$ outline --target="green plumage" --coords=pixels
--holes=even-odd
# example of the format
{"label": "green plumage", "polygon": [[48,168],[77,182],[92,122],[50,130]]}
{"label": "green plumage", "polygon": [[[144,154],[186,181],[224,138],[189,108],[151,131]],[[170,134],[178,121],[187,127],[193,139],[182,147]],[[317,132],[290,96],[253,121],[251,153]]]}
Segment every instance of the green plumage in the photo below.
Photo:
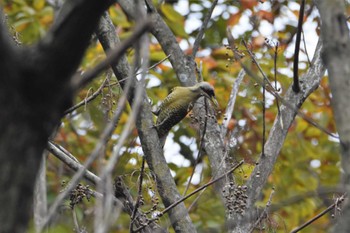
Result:
{"label": "green plumage", "polygon": [[210,99],[216,104],[215,96],[213,87],[209,83],[201,82],[191,87],[175,87],[172,91],[164,100],[155,113],[158,117],[156,122],[156,126],[158,133],[162,146],[164,146],[165,140],[168,134],[172,127],[180,122],[188,113],[192,108],[195,101],[202,96],[208,97]]}

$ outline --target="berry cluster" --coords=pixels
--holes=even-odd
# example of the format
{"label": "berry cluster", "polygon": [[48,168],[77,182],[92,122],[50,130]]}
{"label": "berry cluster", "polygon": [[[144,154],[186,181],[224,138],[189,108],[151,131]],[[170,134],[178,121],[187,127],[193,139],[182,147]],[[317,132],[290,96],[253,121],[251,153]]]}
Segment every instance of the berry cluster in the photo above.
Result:
{"label": "berry cluster", "polygon": [[246,195],[247,187],[248,186],[244,186],[236,185],[232,182],[229,183],[229,184],[225,186],[223,192],[224,192],[224,196],[226,200],[226,205],[230,215],[232,215],[234,212],[239,214],[243,214],[246,207],[246,203],[248,196]]}

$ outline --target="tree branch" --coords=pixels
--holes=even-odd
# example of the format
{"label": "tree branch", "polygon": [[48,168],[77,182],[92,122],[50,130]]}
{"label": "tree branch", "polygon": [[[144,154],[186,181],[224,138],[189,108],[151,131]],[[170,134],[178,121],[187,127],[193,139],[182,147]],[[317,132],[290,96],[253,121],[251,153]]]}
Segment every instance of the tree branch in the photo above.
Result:
{"label": "tree branch", "polygon": [[193,46],[192,52],[192,56],[195,57],[198,51],[200,44],[201,40],[202,41],[205,31],[206,30],[211,17],[214,10],[218,2],[218,0],[214,0],[204,19],[201,27],[198,33]]}
{"label": "tree branch", "polygon": [[[134,44],[144,33],[148,31],[152,23],[148,20],[146,20],[136,27],[132,35],[126,40],[120,43],[120,45],[114,50],[110,50],[107,54],[107,58],[94,67],[93,69],[88,71],[84,73],[82,78],[80,79],[80,75],[79,78],[80,80],[75,82],[73,83],[73,87],[80,88],[84,86],[92,80],[104,70],[108,68],[110,66],[115,66],[116,61],[118,61],[122,59],[121,57],[125,54],[126,50]],[[74,79],[77,80],[78,78]]]}
{"label": "tree branch", "polygon": [[[271,130],[265,145],[265,156],[261,156],[249,179],[246,184],[248,188],[247,193],[248,198],[246,213],[244,216],[238,215],[235,216],[231,223],[233,225],[232,232],[238,229],[245,231],[249,231],[251,228],[254,221],[252,221],[255,217],[254,210],[254,206],[260,195],[267,181],[268,176],[270,175],[273,169],[291,124],[292,124],[297,113],[296,109],[299,109],[307,97],[318,87],[325,70],[321,60],[322,43],[319,39],[312,63],[312,65],[306,74],[301,78],[301,90],[297,95],[290,86],[281,104],[280,112],[277,116]],[[288,103],[289,107],[284,104]],[[282,125],[280,121],[284,123]]]}
{"label": "tree branch", "polygon": [[[173,33],[170,29],[166,24],[153,5],[151,1],[146,0],[149,13],[152,23],[152,27],[151,32],[157,39],[161,46],[163,50],[167,55],[171,55],[169,59],[181,85],[186,86],[193,86],[196,82],[195,69],[195,65],[194,61],[191,57],[187,57],[183,52],[177,42],[175,37]],[[124,0],[117,1],[122,8],[125,13],[131,18],[135,19],[134,7],[132,1]]]}
{"label": "tree branch", "polygon": [[[181,85],[186,86],[191,86],[196,83],[195,68],[196,66],[192,56],[186,56],[179,46],[174,35],[170,29],[166,24],[153,5],[150,0],[146,0],[148,9],[152,22],[152,27],[151,32],[157,39],[166,55],[171,55],[169,59]],[[206,130],[204,148],[209,157],[212,170],[213,177],[216,177],[226,172],[230,166],[226,164],[224,159],[225,157],[223,141],[220,128],[217,123],[215,117],[208,119],[208,124]],[[131,18],[135,18],[134,16],[133,5],[131,1],[123,0],[118,1],[124,12]],[[204,105],[203,99],[200,99],[194,107],[193,111],[196,116],[203,116],[206,114],[205,110],[200,107]],[[222,191],[226,183],[226,179],[222,179],[215,184],[215,186],[222,198],[224,198]],[[215,116],[215,112],[211,109],[209,114]]]}
{"label": "tree branch", "polygon": [[55,214],[59,206],[64,199],[68,194],[69,192],[73,190],[79,181],[84,175],[86,171],[99,156],[102,149],[108,142],[115,129],[126,104],[126,92],[119,100],[118,103],[118,109],[114,114],[111,120],[105,128],[100,136],[99,140],[94,149],[89,156],[82,167],[77,171],[64,191],[59,194],[53,203],[49,210],[48,215],[45,221],[44,226],[48,224],[50,220]]}
{"label": "tree branch", "polygon": [[[120,178],[117,178],[115,186],[116,192],[116,196],[113,200],[115,204],[123,205],[123,209],[131,216],[134,212],[133,208],[133,200],[132,196],[127,188]],[[63,148],[53,142],[48,142],[47,149],[55,156],[70,168],[74,171],[77,171],[84,166],[76,160],[76,158]],[[84,178],[92,183],[92,184],[97,185],[102,179],[96,175],[88,170],[85,170]],[[161,229],[161,227],[155,223],[152,223],[150,226],[146,227],[144,232],[166,232],[165,230]],[[138,211],[135,214],[135,221],[134,219],[136,225],[141,225],[148,220]],[[102,198],[103,195],[93,190],[93,195],[98,198]]]}
{"label": "tree branch", "polygon": [[[136,124],[140,139],[144,155],[149,166],[155,175],[159,194],[161,197],[165,206],[168,206],[182,197],[179,194],[164,157],[162,149],[160,145],[157,132],[153,125],[153,117],[151,111],[151,107],[145,92],[140,112],[136,120]],[[99,25],[97,33],[99,39],[103,47],[106,52],[119,44],[119,39],[115,33],[115,29],[108,15],[105,14]],[[195,232],[195,229],[190,219],[184,204],[180,204],[169,212],[169,216],[171,220],[173,228],[178,232]],[[126,80],[128,73],[124,72],[130,69],[129,65],[126,59],[122,59],[117,65],[112,67],[113,70],[116,74],[117,80]],[[128,98],[130,105],[133,101],[133,96],[128,95]],[[134,85],[136,85],[136,80],[132,77]]]}
{"label": "tree branch", "polygon": [[[12,62],[13,57],[17,54],[17,49],[10,37],[7,28],[7,21],[1,9],[0,11],[0,60],[2,61],[0,65],[1,70],[2,74],[6,68],[7,70],[9,66],[8,66],[10,62]],[[0,80],[4,80],[5,81],[7,77],[4,75],[0,75]]]}
{"label": "tree branch", "polygon": [[300,231],[308,226],[321,217],[335,208],[336,208],[345,200],[345,196],[343,194],[342,196],[336,199],[334,203],[317,215],[300,226],[292,230],[291,233],[296,233]]}
{"label": "tree branch", "polygon": [[[329,75],[329,81],[332,94],[331,103],[333,110],[336,126],[340,139],[342,170],[342,179],[341,184],[349,194],[350,190],[350,126],[349,122],[350,116],[350,81],[349,83],[350,71],[349,67],[350,61],[349,55],[350,53],[350,41],[348,24],[344,13],[345,5],[343,0],[317,0],[316,4],[319,10],[322,22],[321,27],[321,36],[324,43],[324,48],[322,56],[324,62],[327,68]],[[350,217],[350,203],[347,199],[339,222],[336,227],[334,232],[350,232],[350,227],[349,219]]]}
{"label": "tree branch", "polygon": [[[40,55],[37,62],[40,62],[44,64],[50,64],[50,66],[44,66],[45,69],[50,69],[50,74],[54,77],[46,77],[49,79],[56,79],[57,82],[62,84],[64,80],[68,80],[79,64],[84,53],[90,41],[92,34],[98,23],[98,20],[102,14],[114,2],[111,0],[91,0],[87,1],[83,0],[76,0],[74,1],[66,1],[60,10],[57,19],[52,27],[47,34],[34,48]],[[63,59],[65,62],[61,63]]]}
{"label": "tree branch", "polygon": [[241,83],[246,73],[245,72],[243,68],[239,73],[238,76],[232,86],[232,90],[231,91],[230,96],[226,109],[224,116],[225,116],[224,120],[222,124],[222,137],[225,137],[227,133],[228,127],[228,125],[231,119],[234,108],[236,97],[239,91],[239,86]]}
{"label": "tree branch", "polygon": [[[0,67],[6,66],[5,70],[1,68],[0,103],[1,108],[0,115],[0,167],[0,185],[8,187],[0,195],[0,200],[3,205],[0,211],[0,223],[2,232],[25,232],[30,216],[34,185],[41,161],[40,155],[46,147],[47,139],[59,122],[61,116],[71,100],[72,94],[69,81],[79,64],[100,16],[112,2],[107,0],[94,0],[88,1],[78,0],[76,1],[66,1],[60,19],[44,38],[35,46],[13,49],[6,36],[4,24],[0,27],[0,56],[6,56]],[[11,51],[12,55],[5,54]]]}

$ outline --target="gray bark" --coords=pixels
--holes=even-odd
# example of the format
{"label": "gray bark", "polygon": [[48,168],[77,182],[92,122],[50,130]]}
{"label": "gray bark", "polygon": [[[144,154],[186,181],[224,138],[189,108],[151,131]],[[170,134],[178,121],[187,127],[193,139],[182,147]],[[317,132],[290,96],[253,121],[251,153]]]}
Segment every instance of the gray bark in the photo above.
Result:
{"label": "gray bark", "polygon": [[278,157],[280,151],[283,145],[289,129],[295,118],[297,112],[309,95],[316,89],[317,89],[325,71],[321,58],[322,43],[320,39],[317,46],[311,66],[306,74],[303,75],[300,80],[301,84],[301,88],[300,92],[296,94],[292,89],[291,85],[283,98],[288,105],[283,104],[280,108],[280,115],[277,116],[271,129],[267,140],[265,144],[265,155],[261,156],[249,179],[245,185],[248,187],[246,195],[248,196],[244,214],[236,213],[230,216],[228,225],[229,229],[229,232],[248,232],[252,231],[259,216],[257,214],[255,204],[259,200],[260,196],[269,176],[272,172]]}
{"label": "gray bark", "polygon": [[[144,96],[144,100],[138,116],[136,120],[136,124],[140,139],[145,158],[156,178],[158,191],[161,197],[163,202],[166,207],[177,201],[181,196],[178,191],[174,180],[172,177],[164,157],[162,148],[159,143],[158,135],[153,123],[150,103],[147,96]],[[96,33],[103,47],[106,52],[115,47],[119,44],[119,39],[116,34],[114,26],[109,18],[108,14],[104,14],[101,19],[100,24]],[[196,232],[195,228],[189,216],[185,205],[182,203],[169,211],[169,216],[173,227],[176,232]],[[118,80],[124,80],[129,77],[130,66],[125,58],[120,60],[117,64],[112,66],[112,68]],[[133,105],[133,95],[128,95],[129,104]],[[132,82],[137,83],[134,79]]]}
{"label": "gray bark", "polygon": [[[345,5],[343,0],[317,0],[316,2],[320,12],[321,20],[321,36],[324,42],[324,47],[322,57],[323,59],[329,74],[329,81],[332,94],[331,104],[333,109],[337,130],[340,138],[341,158],[343,171],[341,185],[348,194],[350,191],[350,126],[349,122],[350,116],[350,56],[350,44],[349,31],[345,14]],[[335,232],[350,232],[350,203],[348,197],[340,216],[339,222],[335,228]]]}

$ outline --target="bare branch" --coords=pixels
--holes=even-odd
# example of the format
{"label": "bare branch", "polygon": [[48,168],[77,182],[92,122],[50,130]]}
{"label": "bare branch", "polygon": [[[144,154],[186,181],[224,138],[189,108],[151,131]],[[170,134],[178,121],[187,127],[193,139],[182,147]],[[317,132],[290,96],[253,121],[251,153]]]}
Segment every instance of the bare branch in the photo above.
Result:
{"label": "bare branch", "polygon": [[[36,62],[40,62],[61,65],[53,65],[49,67],[51,76],[50,79],[55,79],[59,76],[56,81],[62,84],[63,78],[67,81],[69,81],[70,76],[79,64],[87,46],[90,41],[90,37],[94,29],[97,25],[99,18],[102,14],[113,2],[112,0],[93,0],[89,1],[79,0],[74,1],[67,1],[64,3],[54,24],[47,34],[38,44],[35,48],[41,54]],[[46,59],[46,61],[41,61],[41,59]],[[65,62],[61,63],[63,59]]]}
{"label": "bare branch", "polygon": [[[302,104],[305,100],[318,86],[325,70],[321,60],[321,56],[322,44],[320,39],[314,56],[311,67],[308,71],[302,78],[302,83],[300,92],[297,94],[289,88],[284,98],[278,98],[282,104],[280,113],[276,118],[265,145],[265,156],[261,156],[249,179],[246,183],[248,188],[247,192],[248,198],[247,207],[245,216],[236,216],[237,219],[231,221],[233,225],[232,229],[238,229],[245,231],[251,229],[252,220],[254,217],[254,203],[258,200],[259,195],[272,171],[287,134],[289,128]],[[263,82],[243,64],[240,60],[238,60],[249,76],[253,77],[259,84],[263,85]],[[277,99],[279,95],[272,88],[267,88]],[[232,36],[229,33],[229,41],[233,40]],[[283,127],[280,123],[280,117],[283,122]]]}
{"label": "bare branch", "polygon": [[[195,70],[195,63],[191,57],[187,57],[183,52],[177,42],[175,37],[173,33],[170,29],[166,24],[153,5],[151,1],[146,0],[148,9],[152,22],[152,26],[151,33],[156,37],[160,44],[163,50],[167,55],[171,54],[171,57],[169,57],[169,61],[170,61],[174,70],[177,75],[178,79],[183,86],[190,86],[194,85],[196,81]],[[130,17],[136,19],[135,15],[134,8],[132,1],[124,0],[117,1],[122,8],[125,13]]]}
{"label": "bare branch", "polygon": [[192,56],[195,57],[196,57],[196,52],[197,54],[200,44],[201,40],[202,41],[205,31],[206,30],[211,17],[214,10],[218,2],[218,0],[214,0],[204,19],[201,27],[198,33],[193,46],[192,52]]}
{"label": "bare branch", "polygon": [[[248,47],[245,42],[244,43],[251,58],[258,68],[263,77],[263,80],[249,69],[248,67],[239,60],[240,63],[250,77],[254,79],[261,87],[265,86],[267,91],[274,96],[274,97],[288,108],[295,111],[297,114],[299,116],[304,120],[324,133],[334,138],[340,138],[334,134],[324,127],[315,122],[314,120],[309,117],[299,109],[301,107],[296,107],[292,105],[287,101],[280,96],[277,91],[268,80],[266,75],[259,64],[256,60],[255,57],[252,52]],[[283,123],[283,118],[279,120]],[[283,125],[282,123],[282,127],[283,129]]]}
{"label": "bare branch", "polygon": [[321,187],[314,191],[310,191],[303,193],[299,195],[295,195],[291,197],[289,197],[275,204],[271,205],[270,210],[271,212],[275,212],[279,210],[284,207],[299,203],[304,201],[309,198],[313,198],[320,197],[322,198],[327,197],[331,194],[335,194],[339,196],[343,193],[344,193],[344,189],[340,188],[331,188]]}
{"label": "bare branch", "polygon": [[[157,217],[149,220],[148,223],[148,224],[159,219],[159,217],[163,216],[166,213],[173,208],[187,199],[192,196],[201,191],[205,189],[209,186],[217,182],[230,174],[234,171],[244,163],[244,161],[243,160],[238,163],[232,168],[227,172],[216,178],[217,179],[212,180],[206,184],[198,188],[189,194],[180,199],[166,208],[160,213],[159,213]],[[144,226],[137,229],[134,231],[137,232],[143,229],[144,227]]]}
{"label": "bare branch", "polygon": [[334,203],[317,215],[305,223],[295,229],[290,232],[292,233],[296,233],[308,226],[321,217],[332,210],[337,207],[345,200],[345,196],[343,194],[342,196],[336,199]]}
{"label": "bare branch", "polygon": [[[116,191],[116,195],[113,199],[113,204],[115,205],[124,206],[124,210],[131,216],[133,212],[133,200],[131,195],[129,191],[125,185],[120,183],[121,182],[119,178],[117,178],[116,181],[118,187],[115,187]],[[48,142],[48,150],[55,156],[68,166],[70,168],[75,171],[78,171],[83,165],[78,162],[75,157],[62,147],[52,142]],[[84,177],[93,184],[96,185],[101,181],[101,178],[97,176],[93,173],[87,170],[86,171]],[[147,227],[144,232],[167,232],[155,223],[152,223],[151,226]],[[140,223],[146,222],[146,218],[142,214],[138,212],[136,217],[134,221],[136,225],[143,225]],[[94,197],[101,199],[105,196],[100,193],[92,190],[91,190]],[[118,195],[123,192],[123,195]]]}
{"label": "bare branch", "polygon": [[71,190],[73,190],[81,178],[85,173],[86,169],[95,161],[100,154],[101,150],[106,144],[110,138],[118,122],[126,104],[126,97],[125,92],[118,102],[118,108],[113,117],[102,133],[98,142],[94,149],[87,159],[82,167],[80,167],[76,174],[73,177],[64,192],[59,194],[49,210],[49,212],[45,222],[44,226],[46,226],[50,220],[55,214],[58,208],[61,203]]}
{"label": "bare branch", "polygon": [[306,0],[301,0],[300,5],[299,15],[297,31],[295,46],[294,56],[293,67],[293,85],[292,87],[294,92],[298,93],[300,91],[299,78],[299,73],[298,75],[299,69],[299,55],[301,38],[303,21],[304,17],[305,1]]}
{"label": "bare branch", "polygon": [[35,229],[41,229],[43,220],[47,214],[47,205],[48,207],[47,200],[46,179],[46,160],[48,155],[47,151],[44,151],[42,156],[42,160],[39,172],[37,176],[36,184],[35,185],[34,203],[33,205]]}
{"label": "bare branch", "polygon": [[255,227],[261,222],[263,218],[264,218],[268,215],[268,211],[270,207],[272,202],[272,198],[275,192],[274,188],[273,187],[269,197],[268,202],[267,202],[265,207],[261,214],[260,215],[258,219],[252,227],[250,231],[251,232],[253,232]]}
{"label": "bare branch", "polygon": [[[47,145],[47,150],[50,152],[63,162],[68,166],[75,171],[79,171],[79,170],[83,169],[83,165],[80,164],[75,157],[63,148],[57,144],[51,141],[49,141]],[[91,172],[87,170],[84,173],[84,178],[91,182],[91,183],[95,185],[99,182],[100,182],[100,178]]]}
{"label": "bare branch", "polygon": [[[144,155],[149,166],[155,175],[158,186],[158,191],[162,199],[165,206],[167,206],[173,203],[181,197],[177,189],[166,162],[159,141],[158,135],[153,122],[153,116],[151,112],[151,107],[145,92],[144,92],[142,106],[140,112],[136,120],[136,124],[140,139]],[[102,45],[105,51],[117,46],[120,41],[115,32],[115,29],[110,19],[106,13],[100,23],[101,24],[98,28],[97,34]],[[169,215],[174,229],[177,229],[178,232],[195,232],[195,229],[192,223],[185,207],[183,204],[179,204],[177,207],[169,211]],[[118,80],[125,80],[128,75],[126,71],[131,70],[126,59],[122,59],[116,66],[111,66]],[[135,90],[131,90],[131,92],[128,96],[129,103],[132,103]],[[123,2],[130,6],[131,2],[127,1],[119,1],[120,5]],[[136,83],[136,79],[133,78],[131,82]],[[152,19],[152,26],[154,23],[154,19]],[[133,8],[128,10],[133,12]],[[169,59],[173,57],[173,52],[172,54]]]}
{"label": "bare branch", "polygon": [[105,88],[107,84],[110,79],[110,75],[108,73],[107,76],[98,89],[92,94],[80,102],[69,108],[64,112],[65,115],[70,113],[74,111],[82,106],[87,105],[87,103],[88,103],[93,100],[102,93],[103,89],[104,88]]}
{"label": "bare branch", "polygon": [[239,73],[238,76],[234,82],[232,86],[232,87],[229,100],[227,105],[225,114],[223,115],[225,116],[224,120],[222,124],[222,137],[226,137],[229,122],[231,119],[235,103],[236,97],[239,91],[239,86],[243,79],[245,75],[245,72],[243,68]]}

